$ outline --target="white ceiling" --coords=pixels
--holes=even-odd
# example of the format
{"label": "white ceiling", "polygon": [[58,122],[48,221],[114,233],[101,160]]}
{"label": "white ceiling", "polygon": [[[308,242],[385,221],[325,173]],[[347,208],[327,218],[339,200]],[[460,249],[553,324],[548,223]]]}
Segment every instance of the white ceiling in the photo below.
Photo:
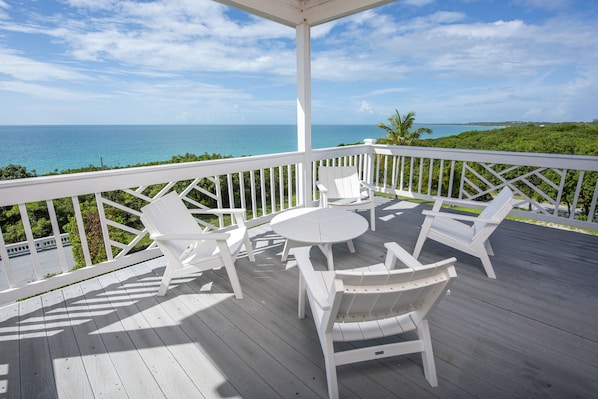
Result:
{"label": "white ceiling", "polygon": [[392,2],[397,0],[213,0],[218,2],[277,22],[294,28],[299,25],[305,23],[309,26],[314,26]]}

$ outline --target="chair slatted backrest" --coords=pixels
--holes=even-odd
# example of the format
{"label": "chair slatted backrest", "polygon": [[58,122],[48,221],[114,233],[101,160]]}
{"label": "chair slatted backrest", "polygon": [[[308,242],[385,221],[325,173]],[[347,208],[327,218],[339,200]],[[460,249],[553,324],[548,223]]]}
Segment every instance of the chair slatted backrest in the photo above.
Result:
{"label": "chair slatted backrest", "polygon": [[338,166],[332,167],[324,166],[320,166],[318,170],[318,179],[328,190],[328,198],[360,198],[360,183],[358,175],[357,168],[353,166]]}
{"label": "chair slatted backrest", "polygon": [[512,208],[512,203],[513,193],[508,187],[504,187],[501,191],[479,215],[480,220],[481,219],[497,221],[494,225],[486,231],[487,223],[483,222],[474,222],[475,234],[485,233],[483,235],[489,236],[498,225],[508,214]]}
{"label": "chair slatted backrest", "polygon": [[[171,234],[190,234],[199,236],[204,233],[182,201],[175,192],[171,192],[148,205],[142,208],[142,220],[151,235],[158,234],[168,235]],[[162,241],[158,244],[171,253],[171,255],[179,259],[188,248],[192,241],[180,240],[171,240],[169,241]],[[215,243],[211,244],[215,247]]]}
{"label": "chair slatted backrest", "polygon": [[342,280],[344,289],[335,321],[342,322],[356,322],[380,319],[415,312],[413,318],[420,320],[426,317],[446,291],[450,279],[457,275],[454,267],[455,259],[451,258],[435,263],[416,268],[406,268],[374,272],[336,271],[336,279]]}

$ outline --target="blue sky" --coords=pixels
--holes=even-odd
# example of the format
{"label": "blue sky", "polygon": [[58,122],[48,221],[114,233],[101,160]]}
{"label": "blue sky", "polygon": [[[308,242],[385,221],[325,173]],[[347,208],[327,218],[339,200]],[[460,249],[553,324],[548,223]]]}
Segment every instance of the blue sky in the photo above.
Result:
{"label": "blue sky", "polygon": [[[206,0],[0,0],[0,125],[13,124],[296,124],[296,87],[295,30]],[[598,118],[598,0],[400,0],[394,3],[312,28],[312,115],[314,124],[378,124],[398,109],[401,113],[416,111],[416,123],[457,123],[487,121],[591,121]]]}

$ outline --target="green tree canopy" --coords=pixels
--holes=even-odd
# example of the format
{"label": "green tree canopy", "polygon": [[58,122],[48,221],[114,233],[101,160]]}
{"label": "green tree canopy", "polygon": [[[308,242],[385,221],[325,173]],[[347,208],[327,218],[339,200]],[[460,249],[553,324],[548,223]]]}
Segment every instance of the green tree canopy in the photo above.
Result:
{"label": "green tree canopy", "polygon": [[8,164],[8,165],[4,167],[0,167],[0,180],[5,180],[18,179],[30,177],[35,177],[36,175],[35,171],[29,172],[27,171],[26,167],[19,165],[12,164]]}
{"label": "green tree canopy", "polygon": [[530,124],[504,127],[492,130],[464,132],[458,135],[423,140],[417,145],[441,148],[453,148],[479,150],[543,153],[548,154],[565,154],[598,156],[598,125],[587,123],[555,123],[553,124]]}

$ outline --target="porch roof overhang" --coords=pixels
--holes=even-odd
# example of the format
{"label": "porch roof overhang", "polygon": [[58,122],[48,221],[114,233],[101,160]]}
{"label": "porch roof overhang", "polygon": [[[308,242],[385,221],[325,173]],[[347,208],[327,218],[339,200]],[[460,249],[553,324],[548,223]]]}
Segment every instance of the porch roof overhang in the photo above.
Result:
{"label": "porch roof overhang", "polygon": [[247,12],[291,27],[295,27],[302,24],[310,26],[314,26],[386,4],[396,1],[397,0],[213,0],[220,3],[243,10]]}

